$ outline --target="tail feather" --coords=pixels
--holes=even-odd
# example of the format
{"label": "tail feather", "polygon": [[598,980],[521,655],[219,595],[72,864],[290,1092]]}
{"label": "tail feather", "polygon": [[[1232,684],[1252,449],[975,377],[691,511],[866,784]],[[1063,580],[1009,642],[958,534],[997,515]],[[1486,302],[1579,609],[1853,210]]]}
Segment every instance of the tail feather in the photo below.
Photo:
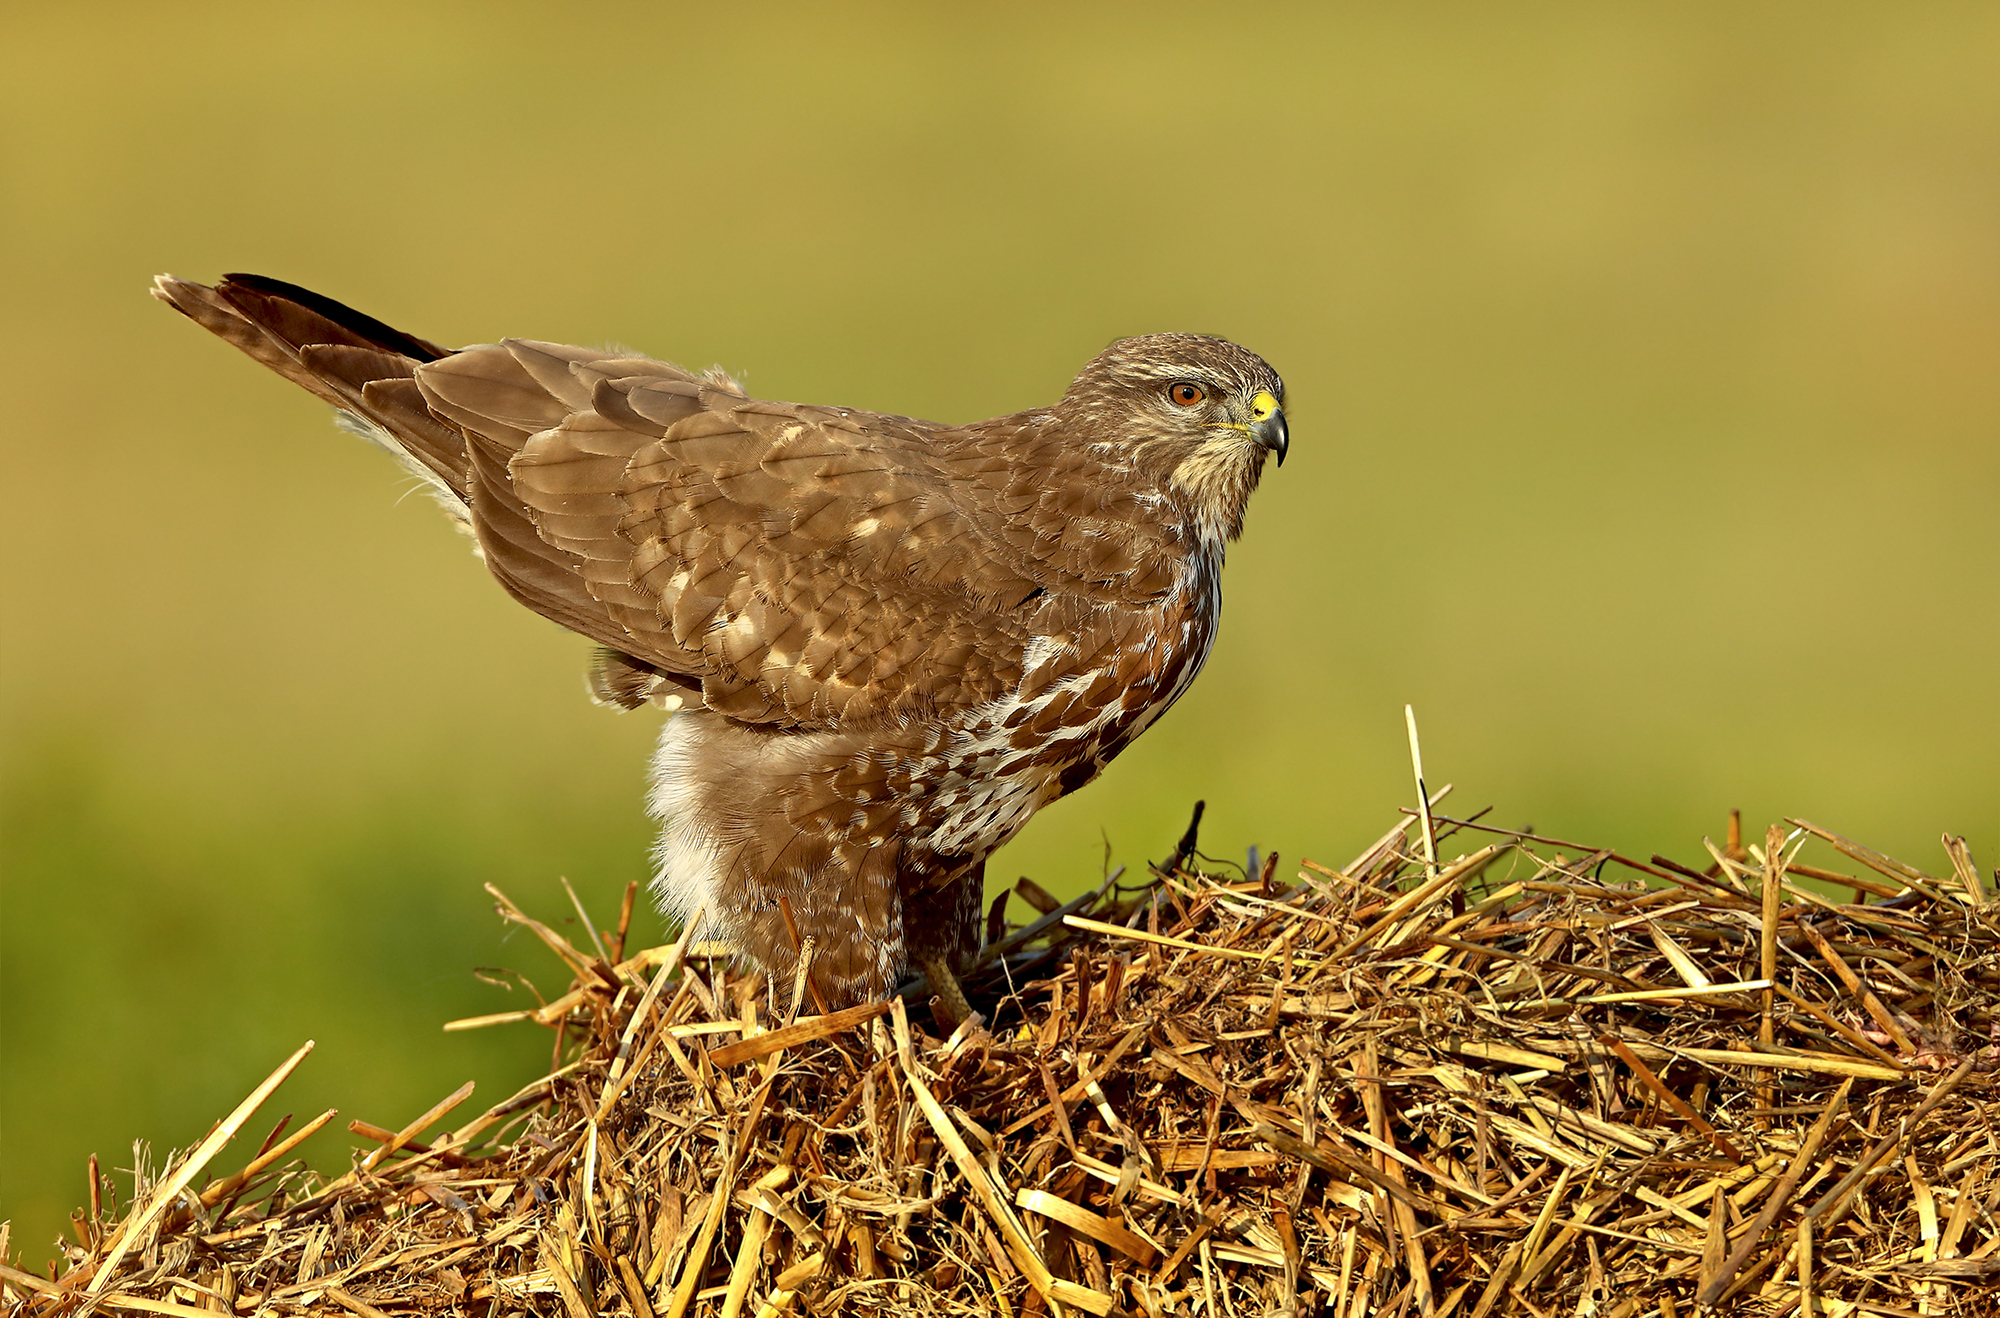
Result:
{"label": "tail feather", "polygon": [[343,343],[353,346],[382,348],[420,362],[436,360],[454,351],[397,329],[324,295],[287,282],[254,274],[225,274],[216,291],[247,316],[292,343]]}
{"label": "tail feather", "polygon": [[[428,486],[448,515],[472,535],[489,569],[512,596],[541,615],[602,644],[621,661],[602,698],[623,707],[671,696],[694,704],[701,699],[698,679],[666,673],[630,653],[635,640],[590,592],[582,577],[583,561],[541,534],[510,478],[510,464],[532,432],[560,424],[574,410],[589,406],[590,389],[572,367],[592,354],[555,345],[519,345],[455,351],[403,332],[309,289],[261,276],[232,273],[212,288],[163,274],[154,281],[153,294],[261,363],[338,409],[343,427],[385,448]],[[656,362],[647,373],[686,374]],[[489,406],[491,414],[465,405],[468,399]]]}
{"label": "tail feather", "polygon": [[375,348],[333,344],[316,344],[303,347],[298,355],[300,366],[317,378],[342,382],[355,390],[356,402],[348,407],[389,431],[408,463],[464,498],[467,473],[464,436],[459,430],[440,421],[428,408],[413,374],[415,364],[409,357]]}
{"label": "tail feather", "polygon": [[321,294],[264,276],[231,274],[212,288],[163,274],[154,281],[153,294],[264,365],[342,411],[353,414],[417,474],[465,504],[469,471],[463,434],[434,417],[415,386],[416,366],[449,355],[450,350],[389,326]]}

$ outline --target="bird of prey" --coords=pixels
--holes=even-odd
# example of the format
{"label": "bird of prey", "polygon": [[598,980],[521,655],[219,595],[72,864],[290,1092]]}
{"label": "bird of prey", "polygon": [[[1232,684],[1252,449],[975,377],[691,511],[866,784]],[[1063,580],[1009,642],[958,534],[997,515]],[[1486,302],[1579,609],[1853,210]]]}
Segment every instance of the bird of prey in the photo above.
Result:
{"label": "bird of prey", "polygon": [[968,425],[753,399],[719,369],[697,374],[645,356],[520,339],[450,350],[280,280],[237,273],[210,287],[162,275],[153,294],[342,413],[342,422],[399,457],[471,536],[499,584],[529,609],[598,643],[590,688],[606,704],[672,708],[653,763],[650,808],[663,821],[654,889],[663,908],[787,982],[801,967],[818,997],[834,1006],[881,998],[915,965],[955,1017],[970,1012],[954,974],[980,948],[984,861],[1041,807],[1089,782],[1186,690],[1207,657],[1218,624],[1220,568],[1268,457],[1284,461],[1288,440],[1282,380],[1259,356],[1217,337],[1161,333],[1117,341],[1088,363],[1056,404]]}

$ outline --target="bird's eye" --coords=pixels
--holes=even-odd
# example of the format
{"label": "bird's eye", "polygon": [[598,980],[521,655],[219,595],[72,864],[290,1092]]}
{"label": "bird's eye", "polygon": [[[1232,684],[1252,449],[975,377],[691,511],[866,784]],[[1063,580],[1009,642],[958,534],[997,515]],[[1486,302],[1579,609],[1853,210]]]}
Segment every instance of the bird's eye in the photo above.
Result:
{"label": "bird's eye", "polygon": [[1206,395],[1204,390],[1196,384],[1184,381],[1173,384],[1169,390],[1169,397],[1175,405],[1186,408],[1196,406],[1205,400]]}

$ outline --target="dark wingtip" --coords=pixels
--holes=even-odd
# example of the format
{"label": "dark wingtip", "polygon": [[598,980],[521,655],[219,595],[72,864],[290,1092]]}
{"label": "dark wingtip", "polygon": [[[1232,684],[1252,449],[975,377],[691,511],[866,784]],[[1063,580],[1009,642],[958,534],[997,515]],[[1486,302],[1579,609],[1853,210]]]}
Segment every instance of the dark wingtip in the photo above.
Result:
{"label": "dark wingtip", "polygon": [[235,290],[281,298],[293,302],[370,341],[419,361],[434,361],[448,354],[449,350],[401,331],[322,294],[278,279],[249,273],[226,273],[217,286],[217,293],[228,299]]}

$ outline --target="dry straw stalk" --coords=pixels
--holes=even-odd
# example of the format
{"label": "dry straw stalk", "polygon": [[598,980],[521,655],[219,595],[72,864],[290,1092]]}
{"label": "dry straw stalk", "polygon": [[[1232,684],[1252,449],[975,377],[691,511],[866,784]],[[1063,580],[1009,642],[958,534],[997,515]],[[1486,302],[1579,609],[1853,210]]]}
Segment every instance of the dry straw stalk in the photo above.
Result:
{"label": "dry straw stalk", "polygon": [[[46,1277],[0,1264],[0,1300],[19,1314],[436,1314],[764,1318],[803,1313],[1333,1315],[1991,1314],[2000,1310],[2000,1134],[1992,1120],[2000,1031],[2000,922],[1962,841],[1946,839],[1952,877],[1939,880],[1812,824],[1772,830],[1760,851],[1731,837],[1703,868],[1508,832],[1451,860],[1439,849],[1476,826],[1430,808],[1342,869],[1307,861],[1287,886],[1272,860],[1239,874],[1196,858],[1192,831],[1170,865],[1063,905],[1023,881],[1024,924],[990,921],[990,953],[967,985],[991,1019],[935,1038],[898,1002],[799,1015],[806,985],[766,986],[681,944],[624,955],[625,926],[580,948],[502,899],[501,914],[536,931],[575,981],[546,1008],[457,1024],[531,1020],[559,1033],[552,1074],[445,1134],[429,1135],[468,1091],[399,1126],[350,1125],[369,1145],[345,1176],[321,1178],[291,1160],[306,1129],[224,1164],[225,1147],[307,1051],[301,1049],[191,1153],[143,1182],[122,1213],[94,1190],[63,1268]],[[1807,842],[1870,874],[1803,864]]]}

